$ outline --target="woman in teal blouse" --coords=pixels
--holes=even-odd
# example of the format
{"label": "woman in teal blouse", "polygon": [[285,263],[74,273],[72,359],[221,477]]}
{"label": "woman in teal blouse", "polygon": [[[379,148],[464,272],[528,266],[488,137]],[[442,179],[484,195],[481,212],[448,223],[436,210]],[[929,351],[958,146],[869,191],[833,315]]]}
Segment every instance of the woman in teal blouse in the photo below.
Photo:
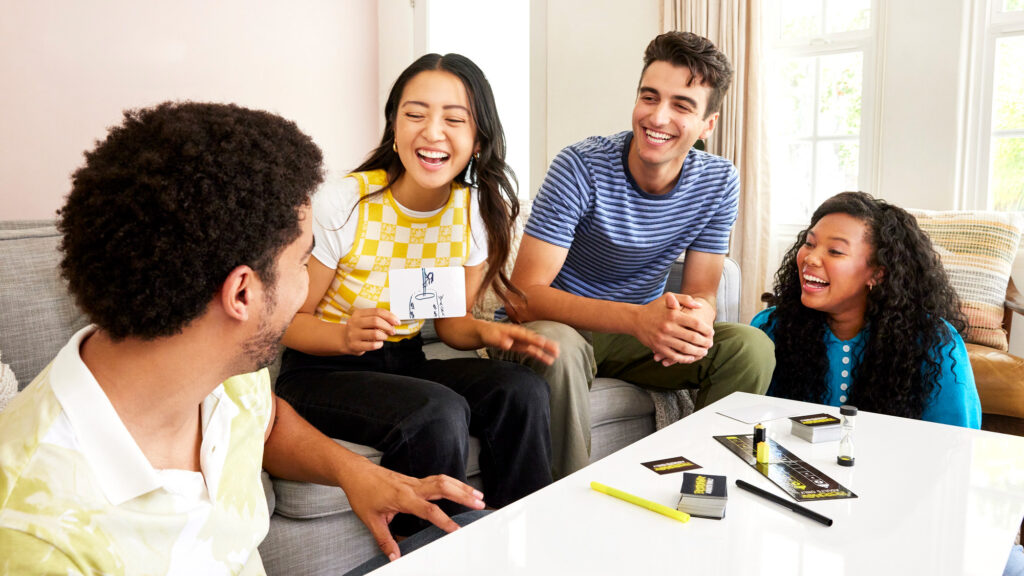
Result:
{"label": "woman in teal blouse", "polygon": [[864,410],[973,428],[980,428],[980,404],[965,346],[959,334],[966,327],[958,301],[928,237],[906,211],[860,192],[844,192],[826,201],[815,211],[809,228],[801,232],[776,273],[772,308],[762,311],[751,322],[775,341],[777,362],[769,395],[834,405],[850,404]]}

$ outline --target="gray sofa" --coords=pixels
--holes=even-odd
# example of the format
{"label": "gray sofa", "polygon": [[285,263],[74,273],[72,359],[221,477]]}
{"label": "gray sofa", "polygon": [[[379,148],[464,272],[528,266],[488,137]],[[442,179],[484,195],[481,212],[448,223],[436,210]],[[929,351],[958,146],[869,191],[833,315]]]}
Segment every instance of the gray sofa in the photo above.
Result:
{"label": "gray sofa", "polygon": [[[59,237],[51,221],[0,221],[0,359],[10,365],[23,388],[48,364],[74,331],[86,324],[87,320],[74,306],[57,272]],[[269,535],[260,548],[267,572],[273,575],[340,574],[378,552],[373,539],[352,511],[341,489],[264,477],[269,506],[272,512]],[[597,460],[649,434],[654,431],[654,405],[648,393],[619,379],[597,378],[590,394],[592,421],[592,462]],[[718,297],[718,321],[738,321],[740,271],[734,261],[727,259]],[[474,352],[458,352],[435,340],[426,346],[430,357],[446,357]],[[478,479],[477,444],[472,441],[469,468],[471,484]],[[371,459],[379,459],[379,453],[369,447],[340,442],[349,448]],[[679,287],[681,267],[676,265],[668,286]]]}

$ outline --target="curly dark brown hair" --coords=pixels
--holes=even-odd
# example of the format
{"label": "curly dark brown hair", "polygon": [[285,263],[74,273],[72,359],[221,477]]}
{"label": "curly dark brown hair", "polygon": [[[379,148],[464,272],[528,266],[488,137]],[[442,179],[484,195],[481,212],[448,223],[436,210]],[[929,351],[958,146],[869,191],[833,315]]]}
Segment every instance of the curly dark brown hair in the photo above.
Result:
{"label": "curly dark brown hair", "polygon": [[[504,270],[511,248],[514,223],[519,213],[519,203],[516,193],[516,176],[505,160],[506,146],[503,128],[497,110],[491,87],[482,70],[467,57],[454,53],[442,55],[431,53],[420,57],[401,73],[391,88],[385,107],[384,130],[380,143],[354,171],[358,172],[382,169],[387,172],[389,184],[395,182],[405,171],[398,154],[393,149],[395,135],[394,128],[404,88],[414,77],[423,72],[439,70],[453,74],[464,84],[470,104],[471,112],[477,128],[476,141],[480,151],[455,180],[458,184],[476,186],[479,192],[479,207],[488,237],[487,267],[478,294],[478,300],[484,298],[487,286],[493,286],[496,295],[507,304],[509,291],[523,298],[523,293],[511,283]],[[384,193],[385,188],[374,193]]]}
{"label": "curly dark brown hair", "polygon": [[122,125],[114,126],[93,151],[85,153],[85,164],[75,172],[65,206],[58,211],[63,257],[59,267],[79,307],[115,341],[129,337],[149,340],[175,334],[202,314],[233,268],[248,264],[268,287],[276,283],[275,262],[281,250],[301,235],[299,213],[323,178],[321,150],[294,123],[272,114],[228,104],[169,102],[152,108],[126,111]]}
{"label": "curly dark brown hair", "polygon": [[950,336],[943,323],[943,318],[962,334],[966,326],[958,298],[926,233],[921,230],[914,217],[904,210],[862,192],[844,192],[825,201],[813,214],[810,226],[799,234],[797,242],[788,250],[776,275],[772,301],[776,307],[765,326],[773,325],[777,361],[771,394],[788,398],[821,403],[825,401],[828,364],[825,342],[828,314],[805,307],[801,302],[800,274],[797,265],[797,253],[805,241],[809,230],[828,214],[847,214],[866,223],[866,241],[873,249],[870,264],[885,270],[881,282],[869,292],[865,317],[866,340],[862,359],[851,375],[852,384],[848,403],[861,409],[898,416],[919,419],[939,379],[940,366],[929,352],[936,346],[949,344]]}

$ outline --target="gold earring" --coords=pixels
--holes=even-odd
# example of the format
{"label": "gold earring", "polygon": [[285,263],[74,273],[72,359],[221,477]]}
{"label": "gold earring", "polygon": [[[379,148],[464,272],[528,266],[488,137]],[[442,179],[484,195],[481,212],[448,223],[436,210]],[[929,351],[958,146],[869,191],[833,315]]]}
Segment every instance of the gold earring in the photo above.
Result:
{"label": "gold earring", "polygon": [[397,140],[393,140],[393,144],[392,147],[393,151],[397,153]]}
{"label": "gold earring", "polygon": [[473,154],[473,159],[475,160],[479,160],[479,156],[480,156],[479,152],[477,152]]}

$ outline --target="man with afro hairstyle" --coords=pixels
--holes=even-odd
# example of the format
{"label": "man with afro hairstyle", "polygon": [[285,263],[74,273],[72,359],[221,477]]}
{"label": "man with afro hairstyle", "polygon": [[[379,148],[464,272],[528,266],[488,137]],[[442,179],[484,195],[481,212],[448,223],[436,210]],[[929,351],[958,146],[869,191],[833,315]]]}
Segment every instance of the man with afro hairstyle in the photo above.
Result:
{"label": "man with afro hairstyle", "polygon": [[169,103],[128,113],[78,168],[58,225],[63,235],[61,271],[77,303],[94,323],[75,334],[46,369],[0,415],[0,563],[10,573],[123,573],[258,574],[264,572],[257,547],[270,526],[260,468],[278,477],[340,486],[387,556],[400,554],[386,524],[398,511],[415,514],[450,532],[458,526],[430,501],[445,497],[471,508],[483,508],[482,494],[451,478],[439,476],[418,480],[381,468],[323,436],[272,393],[266,366],[275,358],[279,339],[307,294],[306,264],[313,246],[309,196],[322,180],[321,151],[294,123],[268,113],[221,104]]}

